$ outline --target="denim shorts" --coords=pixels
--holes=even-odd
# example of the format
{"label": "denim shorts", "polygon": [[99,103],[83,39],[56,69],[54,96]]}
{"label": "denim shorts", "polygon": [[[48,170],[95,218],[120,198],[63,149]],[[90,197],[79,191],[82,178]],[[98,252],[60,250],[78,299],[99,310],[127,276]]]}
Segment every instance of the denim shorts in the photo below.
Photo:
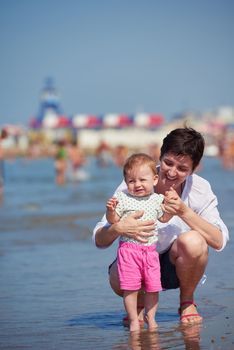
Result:
{"label": "denim shorts", "polygon": [[[175,265],[171,263],[169,256],[170,248],[165,252],[159,255],[161,272],[161,280],[162,288],[165,290],[170,289],[174,289],[179,288],[179,280],[176,274],[176,272]],[[109,273],[110,271],[111,267],[117,260],[116,258],[109,266]]]}

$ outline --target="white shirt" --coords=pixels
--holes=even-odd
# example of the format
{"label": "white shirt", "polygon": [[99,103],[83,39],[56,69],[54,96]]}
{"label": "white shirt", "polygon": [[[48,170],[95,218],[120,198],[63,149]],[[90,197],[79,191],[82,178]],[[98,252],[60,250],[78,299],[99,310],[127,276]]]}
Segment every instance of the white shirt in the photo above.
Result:
{"label": "white shirt", "polygon": [[[205,220],[219,228],[223,237],[223,245],[219,251],[223,250],[229,238],[228,229],[220,217],[217,207],[218,203],[217,197],[214,194],[208,181],[201,177],[195,174],[193,174],[187,177],[181,198],[186,205]],[[159,238],[157,246],[157,249],[159,253],[166,251],[177,237],[181,234],[190,230],[189,226],[181,219],[177,216],[173,216],[169,222],[165,223],[158,222],[158,232]],[[106,219],[105,214],[99,223],[97,223],[93,231],[93,239],[95,243],[95,236],[98,229],[105,226],[110,226]],[[123,181],[117,189],[114,195],[114,197],[117,191],[125,191],[127,187],[125,182]]]}

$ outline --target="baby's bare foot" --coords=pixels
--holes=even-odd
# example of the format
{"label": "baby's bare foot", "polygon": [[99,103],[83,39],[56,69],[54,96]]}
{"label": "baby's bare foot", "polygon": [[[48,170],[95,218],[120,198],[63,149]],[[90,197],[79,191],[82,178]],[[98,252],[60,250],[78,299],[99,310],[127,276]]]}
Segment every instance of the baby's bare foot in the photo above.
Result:
{"label": "baby's bare foot", "polygon": [[130,326],[129,324],[130,332],[132,332],[139,331],[140,329],[140,327],[139,320],[137,319],[133,321],[130,321]]}
{"label": "baby's bare foot", "polygon": [[145,314],[144,319],[148,326],[148,330],[153,330],[159,327],[158,326],[158,325],[154,318],[151,318],[146,315]]}

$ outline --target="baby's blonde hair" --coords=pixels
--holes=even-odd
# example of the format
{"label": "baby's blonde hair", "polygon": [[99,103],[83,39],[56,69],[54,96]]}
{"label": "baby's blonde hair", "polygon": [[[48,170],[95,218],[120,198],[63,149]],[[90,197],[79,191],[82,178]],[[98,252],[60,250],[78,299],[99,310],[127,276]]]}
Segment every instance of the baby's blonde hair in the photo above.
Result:
{"label": "baby's blonde hair", "polygon": [[154,175],[157,175],[156,163],[154,159],[152,157],[145,153],[135,153],[128,157],[123,167],[123,174],[125,181],[128,172],[137,166],[146,165],[151,169]]}

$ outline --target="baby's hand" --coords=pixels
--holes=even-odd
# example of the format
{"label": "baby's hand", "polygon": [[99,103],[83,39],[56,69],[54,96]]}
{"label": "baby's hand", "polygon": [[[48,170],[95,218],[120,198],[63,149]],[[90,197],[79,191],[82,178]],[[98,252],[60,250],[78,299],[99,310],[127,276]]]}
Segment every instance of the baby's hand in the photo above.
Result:
{"label": "baby's hand", "polygon": [[179,196],[177,192],[171,187],[165,194],[165,196],[163,204],[163,208],[167,214],[176,215],[181,216],[186,208],[186,206]]}
{"label": "baby's hand", "polygon": [[169,206],[173,203],[171,202],[174,201],[178,199],[179,197],[177,193],[174,189],[175,188],[171,187],[170,188],[169,190],[165,192],[163,204],[162,202],[161,206],[163,211],[167,213],[170,213],[170,211],[168,211],[168,204]]}
{"label": "baby's hand", "polygon": [[165,192],[165,200],[166,202],[172,199],[176,200],[179,197],[177,193],[172,186],[171,188],[170,186],[170,190]]}
{"label": "baby's hand", "polygon": [[117,207],[118,202],[117,198],[113,197],[109,199],[106,204],[106,208],[110,211],[115,211],[116,205]]}

